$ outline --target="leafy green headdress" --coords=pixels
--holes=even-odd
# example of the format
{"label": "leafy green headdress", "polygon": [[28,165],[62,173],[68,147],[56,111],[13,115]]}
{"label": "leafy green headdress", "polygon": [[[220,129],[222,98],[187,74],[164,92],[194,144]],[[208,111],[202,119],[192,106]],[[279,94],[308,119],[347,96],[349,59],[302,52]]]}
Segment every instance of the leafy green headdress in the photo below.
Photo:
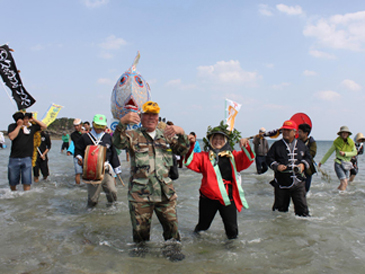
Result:
{"label": "leafy green headdress", "polygon": [[203,137],[204,145],[204,151],[208,151],[211,147],[210,140],[209,142],[210,138],[213,134],[221,134],[227,137],[229,143],[231,148],[234,149],[234,145],[242,138],[239,131],[235,129],[234,128],[232,132],[228,130],[228,125],[221,121],[219,125],[213,128],[210,126],[208,126],[207,131],[206,137],[204,139]]}

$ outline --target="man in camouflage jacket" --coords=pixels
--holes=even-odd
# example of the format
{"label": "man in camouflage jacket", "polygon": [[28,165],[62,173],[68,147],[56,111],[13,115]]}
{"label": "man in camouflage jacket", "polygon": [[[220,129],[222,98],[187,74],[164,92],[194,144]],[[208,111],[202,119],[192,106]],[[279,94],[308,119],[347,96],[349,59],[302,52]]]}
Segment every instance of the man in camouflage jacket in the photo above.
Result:
{"label": "man in camouflage jacket", "polygon": [[[173,164],[173,153],[182,156],[186,154],[189,148],[189,142],[187,136],[182,128],[177,126],[167,126],[163,131],[158,128],[159,108],[157,103],[149,101],[143,105],[141,117],[136,113],[131,112],[122,117],[114,133],[113,137],[114,145],[119,149],[128,149],[131,157],[131,176],[129,182],[128,194],[130,214],[133,227],[133,238],[134,242],[139,243],[150,240],[150,229],[153,210],[156,213],[163,228],[163,236],[165,240],[173,239],[180,241],[176,211],[176,200],[177,196],[171,180],[168,176],[170,168]],[[141,122],[143,127],[133,130],[127,130],[127,124],[139,124]]]}

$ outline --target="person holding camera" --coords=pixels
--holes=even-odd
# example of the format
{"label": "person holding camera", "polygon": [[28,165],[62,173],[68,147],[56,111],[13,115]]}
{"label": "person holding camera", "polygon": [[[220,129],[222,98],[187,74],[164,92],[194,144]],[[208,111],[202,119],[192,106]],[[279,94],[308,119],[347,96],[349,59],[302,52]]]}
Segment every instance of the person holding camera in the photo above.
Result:
{"label": "person holding camera", "polygon": [[281,140],[275,142],[271,147],[268,152],[266,161],[270,168],[274,170],[275,174],[275,179],[269,183],[274,187],[275,200],[272,209],[274,211],[287,212],[290,204],[290,198],[293,200],[295,215],[305,217],[310,216],[307,204],[306,197],[304,170],[309,168],[312,162],[312,158],[308,149],[302,141],[295,138],[298,127],[294,121],[286,120],[281,128],[283,136]]}
{"label": "person holding camera", "polygon": [[32,159],[34,148],[34,134],[38,131],[47,129],[47,125],[41,121],[39,121],[32,117],[32,113],[26,113],[18,110],[13,116],[15,123],[10,124],[8,127],[8,135],[11,142],[11,150],[8,167],[8,178],[11,191],[16,191],[17,185],[22,181],[24,191],[30,190],[32,182]]}

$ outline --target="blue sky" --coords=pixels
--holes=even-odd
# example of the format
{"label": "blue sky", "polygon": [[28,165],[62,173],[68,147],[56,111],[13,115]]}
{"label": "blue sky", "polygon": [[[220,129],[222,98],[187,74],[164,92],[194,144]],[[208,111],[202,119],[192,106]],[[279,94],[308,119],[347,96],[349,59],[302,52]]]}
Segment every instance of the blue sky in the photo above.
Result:
{"label": "blue sky", "polygon": [[[256,134],[261,126],[269,130],[280,127],[284,121],[297,112],[303,112],[311,117],[313,125],[312,135],[319,140],[333,140],[341,125],[347,125],[354,134],[365,131],[361,113],[365,105],[364,51],[365,47],[365,1],[342,1],[336,0],[306,1],[200,0],[169,1],[77,0],[18,0],[6,1],[0,0],[2,10],[0,44],[7,44],[15,50],[13,54],[25,88],[38,101],[29,109],[42,115],[52,102],[64,106],[58,117],[76,117],[90,121],[95,113],[105,114],[111,121],[110,102],[111,92],[118,78],[131,66],[138,50],[141,56],[137,69],[151,87],[152,99],[160,104],[162,116],[183,127],[186,132],[195,131],[200,139],[204,136],[208,125],[217,125],[224,117],[224,102],[226,97],[243,105],[236,119],[236,128],[245,136]],[[12,122],[11,114],[16,110],[5,93],[6,86],[0,90],[1,129],[7,129],[7,125]]]}

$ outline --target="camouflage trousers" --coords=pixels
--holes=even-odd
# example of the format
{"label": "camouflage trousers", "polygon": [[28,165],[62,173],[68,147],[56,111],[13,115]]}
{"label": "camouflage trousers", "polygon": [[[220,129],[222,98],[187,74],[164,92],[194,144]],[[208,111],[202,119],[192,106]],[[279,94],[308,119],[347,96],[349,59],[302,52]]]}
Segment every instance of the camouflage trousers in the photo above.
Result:
{"label": "camouflage trousers", "polygon": [[132,225],[133,227],[133,240],[137,243],[151,240],[150,239],[150,232],[153,210],[155,212],[163,228],[163,236],[165,240],[174,239],[180,242],[180,236],[178,230],[178,223],[176,210],[176,206],[177,202],[176,199],[172,201],[167,200],[160,202],[129,202],[129,207]]}

